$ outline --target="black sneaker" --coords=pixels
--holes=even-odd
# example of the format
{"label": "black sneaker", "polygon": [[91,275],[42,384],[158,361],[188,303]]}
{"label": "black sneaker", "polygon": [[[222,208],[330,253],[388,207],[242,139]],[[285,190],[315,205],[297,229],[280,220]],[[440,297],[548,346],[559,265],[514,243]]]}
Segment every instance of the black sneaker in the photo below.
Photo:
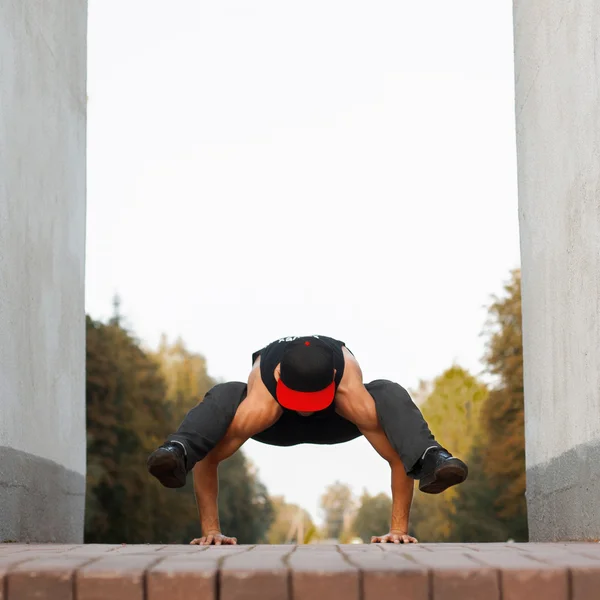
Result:
{"label": "black sneaker", "polygon": [[468,468],[466,464],[458,458],[454,457],[442,448],[433,448],[428,450],[421,462],[419,470],[419,491],[431,494],[438,494],[444,491],[450,487],[462,483],[467,479],[468,473]]}
{"label": "black sneaker", "polygon": [[181,445],[168,442],[158,448],[148,457],[147,466],[149,473],[158,479],[166,488],[179,488],[185,485],[187,476],[185,454]]}

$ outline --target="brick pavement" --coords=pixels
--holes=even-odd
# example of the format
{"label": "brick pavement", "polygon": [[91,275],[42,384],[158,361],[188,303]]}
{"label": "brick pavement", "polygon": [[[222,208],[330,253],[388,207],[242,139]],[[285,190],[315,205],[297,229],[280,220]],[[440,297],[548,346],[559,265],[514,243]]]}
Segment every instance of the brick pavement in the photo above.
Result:
{"label": "brick pavement", "polygon": [[0,544],[0,600],[336,600],[495,600],[600,600],[600,543],[532,544],[313,545],[307,546],[232,546],[210,547],[163,545],[46,545]]}

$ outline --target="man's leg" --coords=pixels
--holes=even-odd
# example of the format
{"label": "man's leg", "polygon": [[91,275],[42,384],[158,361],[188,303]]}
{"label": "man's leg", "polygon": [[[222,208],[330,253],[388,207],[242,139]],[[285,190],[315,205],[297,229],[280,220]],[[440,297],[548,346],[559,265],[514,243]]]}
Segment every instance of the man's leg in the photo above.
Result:
{"label": "man's leg", "polygon": [[452,456],[436,441],[421,412],[405,389],[398,384],[387,380],[376,380],[364,386],[374,400],[378,419],[390,443],[401,459],[407,475],[420,481],[419,490],[428,493],[439,493],[449,487],[465,480],[468,474],[467,466],[460,460]]}
{"label": "man's leg", "polygon": [[213,449],[224,436],[247,392],[247,384],[240,382],[229,382],[214,386],[205,396],[203,401],[189,411],[176,432],[168,437],[166,442],[149,456],[147,464],[149,472],[167,487],[184,487],[187,473]]}
{"label": "man's leg", "polygon": [[387,436],[395,450],[401,458],[408,475],[429,448],[437,448],[442,447],[435,439],[419,409],[413,401],[406,389],[396,383],[386,380],[376,380],[364,385],[374,400],[378,418]]}

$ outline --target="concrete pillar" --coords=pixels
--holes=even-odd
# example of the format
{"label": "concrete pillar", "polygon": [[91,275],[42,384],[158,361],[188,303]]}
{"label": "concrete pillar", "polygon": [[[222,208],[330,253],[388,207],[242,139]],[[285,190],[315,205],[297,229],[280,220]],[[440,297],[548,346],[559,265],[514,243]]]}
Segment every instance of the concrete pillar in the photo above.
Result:
{"label": "concrete pillar", "polygon": [[600,4],[595,0],[514,0],[514,13],[519,201],[521,235],[527,462],[527,497],[531,541],[600,539],[600,36]]}
{"label": "concrete pillar", "polygon": [[85,340],[84,305],[86,106],[86,60],[87,0],[0,0],[0,540],[82,542],[83,532],[86,451],[85,424]]}

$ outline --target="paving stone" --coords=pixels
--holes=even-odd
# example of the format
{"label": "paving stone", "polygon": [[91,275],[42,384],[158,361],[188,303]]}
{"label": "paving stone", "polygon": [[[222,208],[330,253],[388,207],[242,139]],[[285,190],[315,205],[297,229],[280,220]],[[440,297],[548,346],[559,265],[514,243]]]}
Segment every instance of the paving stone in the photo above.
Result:
{"label": "paving stone", "polygon": [[475,543],[471,544],[461,544],[461,548],[462,548],[479,552],[494,551],[508,549],[515,546],[515,544],[505,543]]}
{"label": "paving stone", "polygon": [[80,556],[84,557],[87,556],[91,557],[96,556],[101,557],[122,547],[120,545],[98,544],[84,544],[68,550],[63,553],[66,556]]}
{"label": "paving stone", "polygon": [[209,546],[188,545],[169,545],[164,547],[157,550],[157,553],[161,555],[166,554],[172,555],[181,554],[195,554],[199,552],[206,551]]}
{"label": "paving stone", "polygon": [[251,546],[229,546],[225,547],[209,546],[197,546],[198,552],[172,553],[157,553],[160,560],[156,565],[148,569],[146,576],[147,596],[148,600],[188,600],[192,598],[198,598],[204,600],[217,600],[218,577],[219,565],[227,558],[248,552]]}
{"label": "paving stone", "polygon": [[289,569],[285,562],[286,557],[294,550],[289,547],[269,550],[265,549],[260,551],[253,549],[251,551],[229,556],[224,559],[220,568],[220,600],[289,600],[290,582]]}
{"label": "paving stone", "polygon": [[[381,549],[387,544],[353,544],[349,545],[344,545],[339,547],[338,550],[342,549],[344,554],[360,553],[365,554],[365,553],[377,555],[381,554],[383,550]],[[393,544],[389,544],[390,546]]]}
{"label": "paving stone", "polygon": [[600,561],[598,557],[593,558],[573,552],[571,548],[565,548],[560,551],[557,547],[556,552],[546,549],[543,560],[549,564],[561,567],[566,567],[570,573],[571,585],[571,593],[570,600],[591,600],[600,596]]}
{"label": "paving stone", "polygon": [[225,547],[213,546],[209,546],[205,549],[207,554],[202,556],[211,556],[217,558],[222,558],[228,556],[232,556],[238,554],[244,553],[249,551],[253,547],[245,546],[229,546]]}
{"label": "paving stone", "polygon": [[385,544],[373,544],[372,546],[376,547],[385,552],[409,552],[413,553],[417,552],[422,553],[420,552],[428,553],[433,550],[426,545],[420,544],[397,544],[387,543]]}
{"label": "paving stone", "polygon": [[567,556],[571,554],[576,553],[587,555],[600,559],[600,545],[585,543],[522,543],[514,546],[511,550],[516,550],[526,555],[532,556],[561,555]]}
{"label": "paving stone", "polygon": [[11,600],[74,600],[73,593],[73,577],[77,569],[89,562],[89,558],[70,557],[64,556],[49,555],[21,563],[11,568],[7,578],[7,597]]}
{"label": "paving stone", "polygon": [[534,598],[542,598],[546,600],[568,600],[568,572],[564,566],[555,566],[520,553],[507,549],[494,552],[481,552],[472,557],[481,564],[499,569],[503,600],[530,600]]}
{"label": "paving stone", "polygon": [[105,544],[79,546],[64,544],[0,544],[0,600],[214,600],[360,600],[553,600],[598,600],[600,596],[600,544],[570,542],[550,544],[388,544],[241,546],[141,545]]}
{"label": "paving stone", "polygon": [[296,547],[296,552],[330,552],[337,553],[339,546],[339,544],[302,544]]}
{"label": "paving stone", "polygon": [[288,557],[288,564],[292,570],[291,585],[293,600],[306,600],[344,598],[344,600],[359,600],[360,594],[360,587],[359,570],[337,551],[337,547],[324,549],[316,545],[312,551],[308,546],[300,547]]}
{"label": "paving stone", "polygon": [[428,569],[410,558],[396,553],[347,551],[344,547],[342,551],[350,562],[360,569],[362,576],[363,600],[428,600],[430,595],[430,589]]}
{"label": "paving stone", "polygon": [[121,544],[111,550],[111,553],[122,555],[134,554],[135,555],[144,555],[146,554],[151,555],[167,547],[167,545],[162,544],[158,545],[152,544],[130,544],[132,545]]}
{"label": "paving stone", "polygon": [[8,575],[10,571],[18,565],[28,561],[36,559],[36,555],[24,552],[22,553],[14,554],[7,556],[0,556],[0,600],[7,600],[7,594],[6,594]]}
{"label": "paving stone", "polygon": [[402,547],[418,547],[430,550],[443,551],[443,552],[452,551],[462,551],[466,549],[470,544],[462,543],[420,543],[418,544],[403,544]]}
{"label": "paving stone", "polygon": [[217,600],[217,580],[220,557],[206,552],[201,552],[196,554],[189,554],[174,556],[168,556],[149,569],[146,575],[147,595],[147,600],[189,600],[193,598],[204,600]]}
{"label": "paving stone", "polygon": [[571,547],[566,548],[569,552],[583,555],[593,559],[600,560],[600,544],[578,544]]}
{"label": "paving stone", "polygon": [[13,548],[5,547],[0,547],[0,557],[5,556],[7,556],[23,552],[27,549],[23,547],[11,547]]}
{"label": "paving stone", "polygon": [[76,600],[144,600],[145,576],[145,571],[164,558],[155,553],[153,555],[119,554],[111,553],[103,557],[79,570],[76,576]]}
{"label": "paving stone", "polygon": [[429,568],[432,572],[432,600],[501,600],[498,572],[494,569],[482,566],[466,555],[467,550],[463,548],[459,551],[434,551],[426,553],[414,553],[410,555],[415,562]]}
{"label": "paving stone", "polygon": [[431,549],[426,547],[419,544],[372,544],[384,552],[422,552],[427,553],[431,552]]}

